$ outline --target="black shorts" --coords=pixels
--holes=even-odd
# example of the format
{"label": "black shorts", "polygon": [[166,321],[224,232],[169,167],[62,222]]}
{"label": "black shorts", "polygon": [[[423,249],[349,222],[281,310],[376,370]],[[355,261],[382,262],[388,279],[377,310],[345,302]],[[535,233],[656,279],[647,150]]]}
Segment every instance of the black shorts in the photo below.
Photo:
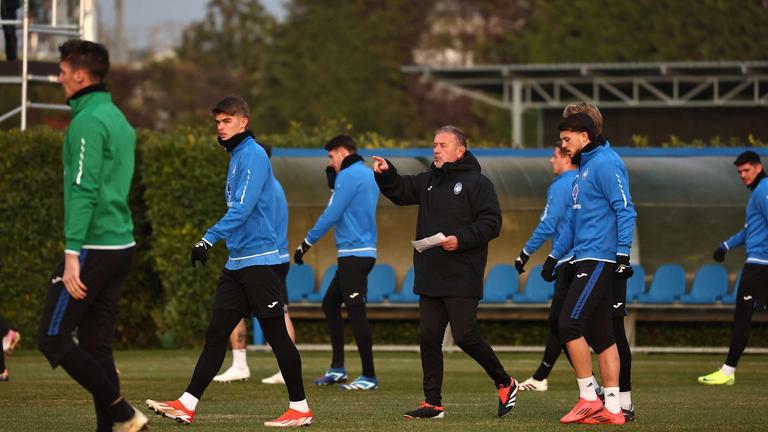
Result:
{"label": "black shorts", "polygon": [[614,278],[612,293],[612,307],[613,317],[623,317],[627,315],[626,305],[627,283],[627,279],[622,279]]}
{"label": "black shorts", "polygon": [[260,265],[247,267],[237,270],[223,269],[216,291],[213,310],[234,310],[240,313],[243,318],[254,316],[258,318],[268,318],[284,315],[284,307],[277,265]]}
{"label": "black shorts", "polygon": [[375,258],[365,257],[348,256],[338,258],[338,267],[333,279],[324,297],[340,299],[345,305],[349,306],[365,304],[367,299],[367,278],[375,263]]}
{"label": "black shorts", "polygon": [[768,301],[768,265],[761,265],[748,263],[744,265],[740,281],[737,289],[736,304],[743,302],[750,304],[756,310],[765,309]]}
{"label": "black shorts", "polygon": [[591,260],[586,260],[575,263],[573,279],[567,291],[559,319],[559,335],[563,344],[583,336],[598,354],[614,343],[611,320],[613,315],[611,304],[613,297],[613,286],[615,279],[615,263]]}
{"label": "black shorts", "polygon": [[276,266],[277,275],[281,286],[282,298],[284,305],[288,305],[289,303],[288,291],[287,282],[287,276],[289,272],[290,268],[290,262],[286,262],[280,264]]}

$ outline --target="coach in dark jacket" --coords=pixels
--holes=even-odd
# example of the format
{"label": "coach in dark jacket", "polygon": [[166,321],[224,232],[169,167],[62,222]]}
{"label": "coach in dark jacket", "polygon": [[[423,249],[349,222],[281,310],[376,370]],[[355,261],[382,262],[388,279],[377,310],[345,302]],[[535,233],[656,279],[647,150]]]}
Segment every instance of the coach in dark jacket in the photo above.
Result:
{"label": "coach in dark jacket", "polygon": [[395,167],[387,160],[374,156],[374,169],[376,180],[382,193],[397,205],[419,205],[416,239],[421,239],[442,232],[446,237],[439,246],[420,252],[414,252],[415,283],[414,292],[420,295],[420,344],[426,401],[418,408],[405,414],[407,418],[442,417],[441,390],[443,371],[442,340],[446,325],[450,323],[454,338],[458,346],[480,364],[494,381],[498,391],[498,417],[507,414],[515,405],[517,389],[516,381],[507,374],[490,346],[476,332],[477,306],[483,294],[483,279],[487,256],[488,242],[499,235],[501,224],[500,206],[491,181],[481,174],[481,168],[476,158],[468,151],[464,134],[454,126],[446,126],[436,130],[433,151],[434,161],[429,171],[413,176],[399,175]]}

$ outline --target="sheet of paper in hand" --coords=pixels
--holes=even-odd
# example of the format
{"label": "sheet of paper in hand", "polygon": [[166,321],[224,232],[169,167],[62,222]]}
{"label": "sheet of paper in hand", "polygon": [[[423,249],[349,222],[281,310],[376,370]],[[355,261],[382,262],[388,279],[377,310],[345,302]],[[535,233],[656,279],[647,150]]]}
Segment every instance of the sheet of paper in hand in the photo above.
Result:
{"label": "sheet of paper in hand", "polygon": [[426,250],[434,247],[440,245],[441,242],[447,238],[442,232],[436,234],[419,240],[411,241],[415,249],[420,253]]}

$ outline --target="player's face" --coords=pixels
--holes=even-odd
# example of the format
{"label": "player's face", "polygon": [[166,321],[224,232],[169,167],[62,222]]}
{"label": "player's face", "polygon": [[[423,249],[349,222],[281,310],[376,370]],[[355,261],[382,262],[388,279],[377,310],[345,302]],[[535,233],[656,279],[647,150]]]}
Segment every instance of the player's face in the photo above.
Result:
{"label": "player's face", "polygon": [[346,148],[342,147],[338,147],[328,151],[328,155],[329,161],[328,166],[333,167],[336,172],[340,172],[342,163],[343,161],[350,153]]}
{"label": "player's face", "polygon": [[224,113],[217,113],[214,120],[217,128],[217,134],[220,139],[226,140],[237,134],[245,131],[248,123],[248,118],[240,115],[231,115]]}
{"label": "player's face", "polygon": [[69,62],[63,61],[59,63],[60,71],[57,78],[58,83],[60,83],[65,93],[66,98],[70,98],[78,91],[86,86],[87,73],[82,69],[73,69]]}
{"label": "player's face", "polygon": [[571,159],[563,150],[558,147],[553,149],[553,154],[549,161],[552,167],[553,174],[557,176],[567,170],[567,169],[571,164]]}
{"label": "player's face", "polygon": [[434,164],[437,168],[441,168],[446,163],[454,162],[463,157],[466,150],[466,148],[460,145],[455,135],[447,132],[441,132],[434,136],[433,150]]}
{"label": "player's face", "polygon": [[741,180],[744,185],[750,185],[755,179],[758,175],[763,169],[762,165],[760,164],[753,165],[748,163],[741,165],[737,166],[737,170]]}
{"label": "player's face", "polygon": [[561,131],[559,136],[561,140],[561,146],[571,158],[572,158],[582,150],[589,142],[589,138],[587,132]]}

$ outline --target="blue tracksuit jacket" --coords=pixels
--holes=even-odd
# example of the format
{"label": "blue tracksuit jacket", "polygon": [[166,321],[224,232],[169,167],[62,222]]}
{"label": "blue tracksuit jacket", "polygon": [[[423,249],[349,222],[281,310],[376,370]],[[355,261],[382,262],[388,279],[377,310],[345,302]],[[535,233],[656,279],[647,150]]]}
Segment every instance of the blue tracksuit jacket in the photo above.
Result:
{"label": "blue tracksuit jacket", "polygon": [[752,193],[748,202],[746,212],[746,222],[744,228],[726,241],[725,245],[728,249],[740,246],[746,244],[747,263],[764,265],[768,265],[768,178],[762,178]]}
{"label": "blue tracksuit jacket", "polygon": [[[554,244],[559,237],[563,226],[567,221],[567,217],[572,205],[571,191],[573,186],[573,182],[577,173],[577,170],[569,170],[562,173],[555,178],[549,187],[547,193],[547,203],[540,217],[540,221],[530,238],[523,248],[523,252],[530,256],[537,251],[546,240],[551,238]],[[571,259],[573,255],[572,250],[564,255],[560,261],[566,261]]]}
{"label": "blue tracksuit jacket", "polygon": [[273,177],[275,186],[275,196],[276,200],[275,205],[275,227],[277,236],[279,253],[280,263],[290,262],[290,257],[288,249],[288,205],[285,193],[279,181]]}

